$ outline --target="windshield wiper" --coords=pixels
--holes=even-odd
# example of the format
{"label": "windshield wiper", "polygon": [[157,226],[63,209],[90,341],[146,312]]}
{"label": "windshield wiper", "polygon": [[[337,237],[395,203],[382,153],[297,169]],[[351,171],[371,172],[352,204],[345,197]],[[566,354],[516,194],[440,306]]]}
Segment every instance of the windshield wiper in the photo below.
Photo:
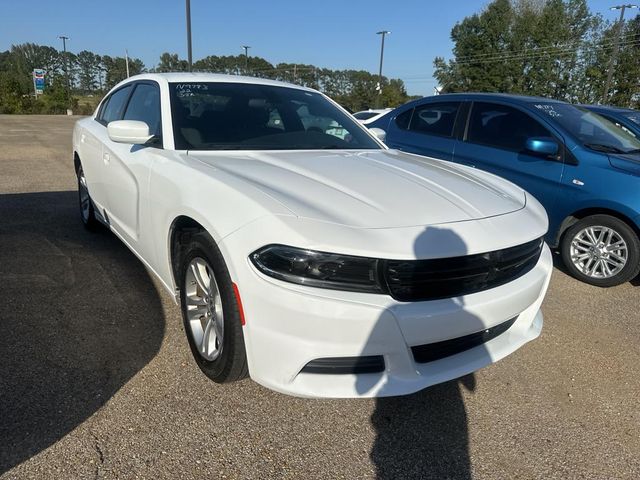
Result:
{"label": "windshield wiper", "polygon": [[587,143],[583,145],[593,150],[608,153],[616,153],[623,154],[628,152],[611,145],[602,144],[594,143]]}

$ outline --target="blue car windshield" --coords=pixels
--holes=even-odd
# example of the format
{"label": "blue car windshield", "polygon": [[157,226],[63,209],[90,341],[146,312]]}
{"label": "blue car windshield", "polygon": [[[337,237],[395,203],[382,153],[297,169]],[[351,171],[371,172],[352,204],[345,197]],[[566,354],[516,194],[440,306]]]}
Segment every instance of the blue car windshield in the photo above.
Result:
{"label": "blue car windshield", "polygon": [[228,82],[191,82],[169,84],[175,148],[190,150],[295,150],[318,149],[381,149],[380,145],[351,117],[320,94],[313,91],[270,85]]}
{"label": "blue car windshield", "polygon": [[555,123],[560,125],[577,139],[584,146],[592,150],[607,153],[640,153],[640,140],[627,131],[621,129],[608,119],[582,108],[567,104],[557,103],[535,103],[534,108],[546,115]]}

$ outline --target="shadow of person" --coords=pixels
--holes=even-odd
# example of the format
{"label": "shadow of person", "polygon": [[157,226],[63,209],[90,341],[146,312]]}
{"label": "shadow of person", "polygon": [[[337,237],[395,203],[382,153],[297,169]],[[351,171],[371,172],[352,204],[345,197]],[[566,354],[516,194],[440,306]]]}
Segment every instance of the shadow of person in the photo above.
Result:
{"label": "shadow of person", "polygon": [[[446,479],[467,479],[472,477],[469,454],[467,416],[460,385],[472,392],[475,388],[474,368],[463,362],[450,362],[446,357],[422,363],[415,362],[411,349],[396,345],[389,345],[389,351],[376,353],[372,349],[384,344],[383,338],[392,338],[388,329],[399,329],[408,347],[430,344],[450,339],[453,331],[456,337],[483,331],[487,326],[476,316],[467,310],[462,299],[456,296],[433,301],[428,307],[412,303],[401,304],[390,307],[379,319],[372,329],[362,355],[385,355],[386,373],[358,375],[356,390],[363,395],[375,393],[379,396],[371,420],[377,436],[369,456],[376,467],[377,479]],[[442,258],[464,256],[468,250],[464,240],[450,229],[429,227],[414,240],[414,253],[417,258],[427,258],[435,253]],[[437,385],[410,395],[394,397],[412,382],[421,381]],[[480,345],[475,347],[474,361],[486,359],[489,353]],[[429,285],[431,289],[446,288],[442,282]],[[461,378],[439,383],[456,376]]]}
{"label": "shadow of person", "polygon": [[117,238],[105,231],[91,234],[84,230],[78,217],[76,191],[0,195],[0,475],[57,441],[88,418],[110,399],[127,381],[156,355],[164,335],[164,318],[159,296],[144,267]]}

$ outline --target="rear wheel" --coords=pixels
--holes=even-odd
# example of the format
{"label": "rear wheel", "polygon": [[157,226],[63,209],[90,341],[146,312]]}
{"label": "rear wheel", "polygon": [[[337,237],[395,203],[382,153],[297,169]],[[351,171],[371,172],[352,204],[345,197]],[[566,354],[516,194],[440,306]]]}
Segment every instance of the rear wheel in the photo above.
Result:
{"label": "rear wheel", "polygon": [[635,232],[624,222],[617,218],[607,215],[593,215],[580,220],[565,232],[561,245],[561,252],[565,264],[573,276],[587,283],[598,286],[607,287],[618,285],[633,279],[640,271],[640,242]]}
{"label": "rear wheel", "polygon": [[185,330],[193,356],[201,370],[212,380],[219,383],[235,381],[248,376],[247,363],[239,307],[227,267],[220,252],[209,235],[202,232],[191,235],[187,244],[183,246],[179,270],[181,306]]}
{"label": "rear wheel", "polygon": [[96,217],[92,201],[88,190],[86,178],[83,171],[82,165],[79,165],[77,173],[78,185],[78,193],[80,216],[83,224],[88,230],[95,231],[99,226],[99,222]]}

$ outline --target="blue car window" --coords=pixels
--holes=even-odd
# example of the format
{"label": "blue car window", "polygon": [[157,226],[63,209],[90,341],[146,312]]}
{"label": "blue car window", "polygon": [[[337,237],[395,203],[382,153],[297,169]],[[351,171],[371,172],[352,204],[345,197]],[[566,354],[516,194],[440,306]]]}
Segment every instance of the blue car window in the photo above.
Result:
{"label": "blue car window", "polygon": [[410,122],[414,109],[410,109],[402,113],[395,118],[395,122],[398,127],[403,130],[407,130],[409,127]]}
{"label": "blue car window", "polygon": [[430,103],[419,106],[414,109],[409,128],[409,130],[419,133],[448,137],[452,136],[456,118],[460,103],[456,102],[444,102],[440,103]]}
{"label": "blue car window", "polygon": [[504,105],[481,102],[474,102],[468,128],[467,137],[468,142],[519,152],[525,150],[526,140],[531,137],[552,137],[551,133],[537,121],[525,113],[515,108]]}

